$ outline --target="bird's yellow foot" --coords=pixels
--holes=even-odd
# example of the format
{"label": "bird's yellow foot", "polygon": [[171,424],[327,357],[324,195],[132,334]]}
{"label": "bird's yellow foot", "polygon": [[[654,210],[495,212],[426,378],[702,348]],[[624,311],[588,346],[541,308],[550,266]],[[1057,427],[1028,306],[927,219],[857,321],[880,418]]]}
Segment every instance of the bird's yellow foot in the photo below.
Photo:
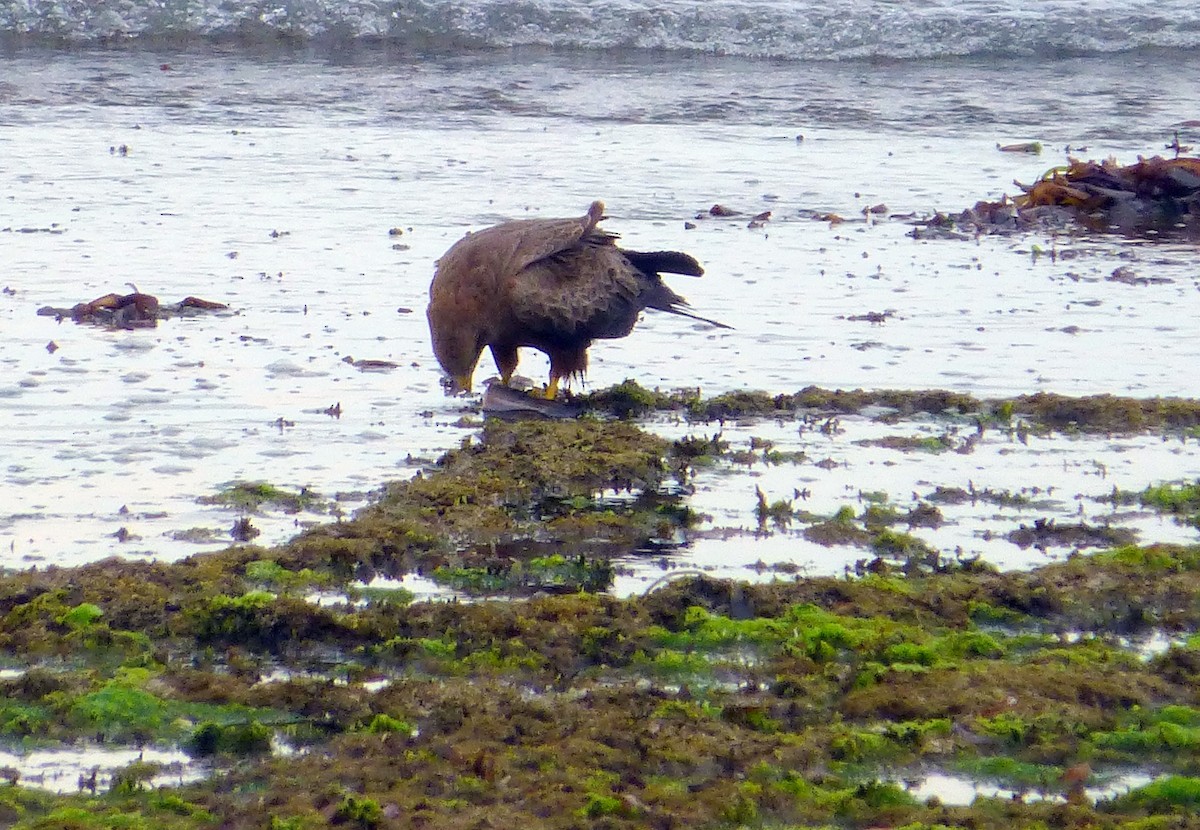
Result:
{"label": "bird's yellow foot", "polygon": [[544,390],[543,394],[546,400],[553,400],[557,397],[559,382],[559,378],[551,378]]}

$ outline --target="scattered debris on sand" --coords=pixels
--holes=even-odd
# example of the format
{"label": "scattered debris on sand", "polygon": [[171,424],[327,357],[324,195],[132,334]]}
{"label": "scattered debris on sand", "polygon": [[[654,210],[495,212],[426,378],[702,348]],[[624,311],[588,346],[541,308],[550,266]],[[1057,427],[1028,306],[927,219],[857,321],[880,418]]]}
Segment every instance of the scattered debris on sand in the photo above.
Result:
{"label": "scattered debris on sand", "polygon": [[356,359],[350,356],[345,356],[342,361],[364,372],[384,372],[399,368],[399,364],[392,361],[381,359]]}
{"label": "scattered debris on sand", "polygon": [[1043,145],[1039,142],[1034,141],[1032,142],[1026,142],[1003,145],[997,144],[997,148],[1000,152],[1038,154],[1042,153]]}

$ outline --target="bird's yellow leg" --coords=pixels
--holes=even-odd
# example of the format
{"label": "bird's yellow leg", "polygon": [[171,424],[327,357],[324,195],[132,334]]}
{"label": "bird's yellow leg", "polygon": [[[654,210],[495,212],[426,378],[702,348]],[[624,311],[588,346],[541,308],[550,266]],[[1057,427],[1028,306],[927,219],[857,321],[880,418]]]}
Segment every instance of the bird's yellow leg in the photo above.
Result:
{"label": "bird's yellow leg", "polygon": [[544,392],[546,400],[554,400],[557,395],[559,383],[559,378],[551,376]]}
{"label": "bird's yellow leg", "polygon": [[490,348],[503,385],[508,387],[518,365],[518,355],[516,347],[508,348],[493,345]]}

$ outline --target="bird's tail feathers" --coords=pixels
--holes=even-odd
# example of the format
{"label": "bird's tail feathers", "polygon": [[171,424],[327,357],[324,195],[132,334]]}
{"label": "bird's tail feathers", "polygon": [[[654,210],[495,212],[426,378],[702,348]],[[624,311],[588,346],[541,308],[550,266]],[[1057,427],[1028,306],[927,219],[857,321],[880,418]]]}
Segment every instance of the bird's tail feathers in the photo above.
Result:
{"label": "bird's tail feathers", "polygon": [[622,251],[634,267],[647,274],[671,273],[697,277],[702,276],[704,272],[702,267],[696,259],[686,253],[675,251],[666,251],[646,252]]}
{"label": "bird's tail feathers", "polygon": [[698,315],[682,308],[676,305],[673,305],[665,308],[652,306],[650,307],[688,318],[708,324],[717,328],[732,330],[733,327],[715,320]]}
{"label": "bird's tail feathers", "polygon": [[663,272],[699,277],[703,274],[703,269],[696,259],[685,253],[674,251],[641,252],[623,251],[624,255],[634,267],[649,277],[652,283],[647,294],[643,295],[644,307],[663,311],[685,317],[723,329],[731,329],[732,327],[689,311],[687,301],[661,281],[659,274]]}
{"label": "bird's tail feathers", "polygon": [[685,298],[673,291],[661,281],[647,294],[643,296],[644,307],[682,316],[712,325],[717,328],[732,329],[733,327],[708,318],[700,316],[689,310],[689,306]]}

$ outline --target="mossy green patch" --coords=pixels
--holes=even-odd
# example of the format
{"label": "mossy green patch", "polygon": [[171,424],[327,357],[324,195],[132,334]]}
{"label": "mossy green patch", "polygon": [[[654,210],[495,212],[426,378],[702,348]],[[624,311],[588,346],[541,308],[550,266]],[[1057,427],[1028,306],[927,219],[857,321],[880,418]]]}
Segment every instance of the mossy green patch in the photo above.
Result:
{"label": "mossy green patch", "polygon": [[[1138,494],[1133,494],[1141,504],[1151,507],[1161,512],[1171,514],[1181,523],[1200,526],[1200,482],[1192,483],[1169,483],[1151,486]],[[1118,492],[1114,497],[1119,499],[1124,495]]]}
{"label": "mossy green patch", "polygon": [[1107,751],[1114,757],[1126,757],[1132,760],[1144,759],[1157,755],[1173,756],[1181,753],[1200,752],[1200,711],[1190,706],[1174,704],[1169,706],[1133,709],[1122,717],[1120,727],[1111,731],[1100,731],[1092,735],[1090,739],[1099,750]]}
{"label": "mossy green patch", "polygon": [[714,676],[714,661],[711,656],[666,648],[662,648],[648,654],[644,653],[635,655],[634,666],[640,668],[647,674],[661,681],[691,683],[701,685],[708,685],[716,682]]}
{"label": "mossy green patch", "polygon": [[207,721],[197,726],[187,740],[185,745],[189,752],[201,757],[219,754],[238,755],[238,756],[270,752],[273,733],[271,729],[255,720],[246,722],[231,724],[223,724]]}
{"label": "mossy green patch", "polygon": [[902,560],[914,559],[929,563],[931,567],[936,567],[940,557],[938,551],[922,540],[908,533],[885,528],[877,533],[871,542],[872,550],[880,557]]}
{"label": "mossy green patch", "polygon": [[0,737],[11,739],[19,739],[40,736],[46,734],[52,726],[55,716],[49,706],[26,703],[18,700],[0,699]]}
{"label": "mossy green patch", "polygon": [[607,559],[579,557],[571,559],[558,554],[526,560],[510,560],[490,567],[464,568],[438,568],[430,575],[435,581],[448,587],[466,592],[486,594],[543,591],[550,590],[562,592],[587,591],[592,592],[604,590],[610,586],[614,575],[613,567]]}
{"label": "mossy green patch", "polygon": [[670,409],[686,404],[690,400],[698,398],[698,392],[680,392],[672,394],[663,393],[656,389],[652,390],[643,387],[632,379],[627,379],[620,384],[588,394],[580,399],[586,406],[612,414],[619,418],[625,419],[643,416],[657,410]]}
{"label": "mossy green patch", "polygon": [[92,603],[82,603],[69,610],[60,618],[60,622],[70,628],[78,630],[88,628],[102,618],[104,612],[98,606]]}
{"label": "mossy green patch", "polygon": [[111,798],[89,800],[82,806],[63,806],[36,818],[30,818],[15,825],[23,830],[159,830],[189,830],[213,826],[213,819],[204,811],[182,816],[169,810],[147,805],[143,808],[143,799],[124,793],[120,800]]}
{"label": "mossy green patch", "polygon": [[333,820],[335,824],[347,824],[352,827],[371,828],[379,827],[384,819],[383,809],[377,801],[373,799],[352,794],[347,794],[333,813]]}
{"label": "mossy green patch", "polygon": [[408,722],[383,713],[375,715],[362,729],[369,733],[396,733],[408,735],[414,734],[415,728]]}
{"label": "mossy green patch", "polygon": [[366,586],[352,586],[347,587],[347,597],[352,600],[364,600],[369,603],[386,604],[401,606],[407,605],[415,600],[415,594],[406,588],[398,587]]}
{"label": "mossy green patch", "polygon": [[295,719],[274,710],[234,705],[220,705],[182,701],[161,697],[128,678],[118,678],[103,684],[96,690],[71,699],[58,693],[50,696],[53,702],[65,715],[67,724],[79,729],[86,734],[103,736],[107,740],[120,742],[139,741],[171,742],[192,736],[191,723],[207,721],[215,728],[236,727],[261,719],[276,721],[289,721]]}
{"label": "mossy green patch", "polygon": [[858,446],[869,446],[908,452],[916,451],[937,454],[954,449],[959,445],[949,434],[936,436],[887,436],[882,438],[866,439],[855,441]]}
{"label": "mossy green patch", "polygon": [[266,559],[259,559],[247,563],[244,571],[247,582],[265,589],[278,591],[309,589],[330,583],[329,575],[319,573],[308,568],[297,570],[291,570],[272,560]]}
{"label": "mossy green patch", "polygon": [[969,776],[974,779],[991,781],[1016,790],[1038,789],[1045,791],[1054,791],[1062,788],[1061,782],[1063,770],[1060,766],[1031,763],[1003,756],[968,757],[957,760],[953,765],[954,769]]}
{"label": "mossy green patch", "polygon": [[1200,778],[1185,776],[1172,775],[1159,778],[1149,784],[1135,789],[1126,795],[1116,800],[1116,806],[1127,803],[1154,810],[1183,810],[1194,811],[1200,809]]}
{"label": "mossy green patch", "polygon": [[1125,569],[1132,569],[1145,573],[1159,573],[1178,571],[1190,572],[1200,570],[1200,547],[1159,544],[1146,546],[1126,545],[1096,554],[1095,561],[1106,564],[1110,563]]}

